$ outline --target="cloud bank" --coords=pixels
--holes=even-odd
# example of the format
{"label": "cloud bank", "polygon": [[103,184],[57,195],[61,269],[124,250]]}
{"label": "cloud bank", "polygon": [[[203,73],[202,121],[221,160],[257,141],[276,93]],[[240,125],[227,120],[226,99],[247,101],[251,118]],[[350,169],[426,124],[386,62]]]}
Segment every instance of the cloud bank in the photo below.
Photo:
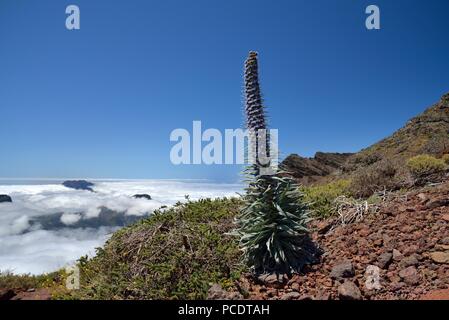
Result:
{"label": "cloud bank", "polygon": [[[36,274],[53,271],[76,261],[80,256],[94,254],[95,248],[101,246],[117,228],[116,225],[76,228],[82,222],[92,221],[112,211],[121,213],[125,216],[132,218],[142,217],[165,205],[171,205],[179,201],[185,201],[185,196],[189,195],[190,199],[211,198],[235,196],[242,189],[240,185],[232,184],[219,184],[191,181],[153,180],[143,181],[105,181],[95,182],[94,192],[70,189],[58,184],[26,185],[0,185],[0,194],[9,194],[12,198],[14,203],[0,203],[0,271],[11,271],[15,273],[27,273]],[[136,194],[150,194],[153,200],[132,198]],[[52,221],[56,216],[57,224]],[[102,208],[110,209],[105,212]]]}

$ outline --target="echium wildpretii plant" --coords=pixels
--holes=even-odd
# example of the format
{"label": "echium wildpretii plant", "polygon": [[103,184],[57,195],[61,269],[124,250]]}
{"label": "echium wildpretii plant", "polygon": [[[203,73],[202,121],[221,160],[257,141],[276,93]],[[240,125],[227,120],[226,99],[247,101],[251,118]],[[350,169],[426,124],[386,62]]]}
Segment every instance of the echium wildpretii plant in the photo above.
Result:
{"label": "echium wildpretii plant", "polygon": [[278,168],[271,174],[264,174],[265,162],[261,163],[257,157],[261,153],[270,156],[269,134],[263,135],[259,134],[268,128],[259,85],[257,52],[250,52],[245,64],[245,103],[246,125],[250,135],[248,150],[256,159],[250,163],[246,171],[248,186],[243,197],[244,204],[237,219],[237,228],[236,232],[240,237],[240,246],[244,253],[244,260],[255,273],[268,272],[297,272],[306,261],[307,254],[305,246],[308,231],[306,225],[308,221],[308,210],[303,201],[303,197],[293,179],[284,174]]}

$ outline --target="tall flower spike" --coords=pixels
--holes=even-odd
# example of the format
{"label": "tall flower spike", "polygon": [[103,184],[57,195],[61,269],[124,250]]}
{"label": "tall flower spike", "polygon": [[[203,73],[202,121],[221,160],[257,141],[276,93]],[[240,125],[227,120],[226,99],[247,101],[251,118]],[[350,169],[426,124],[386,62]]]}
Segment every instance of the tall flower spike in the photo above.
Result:
{"label": "tall flower spike", "polygon": [[[255,159],[254,168],[257,176],[261,165],[259,156],[263,155],[269,158],[270,154],[269,135],[267,131],[267,123],[260,90],[258,68],[258,56],[256,52],[251,51],[245,63],[245,73],[244,77],[245,83],[245,103],[246,125],[249,132],[249,151]],[[264,136],[260,135],[264,132]],[[261,151],[260,148],[264,148]]]}

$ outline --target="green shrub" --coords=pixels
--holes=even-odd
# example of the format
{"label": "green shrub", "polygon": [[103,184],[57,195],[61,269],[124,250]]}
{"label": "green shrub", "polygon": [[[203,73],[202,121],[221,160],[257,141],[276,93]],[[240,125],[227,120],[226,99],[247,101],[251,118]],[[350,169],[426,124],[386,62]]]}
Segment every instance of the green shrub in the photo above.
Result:
{"label": "green shrub", "polygon": [[422,184],[427,182],[438,181],[443,175],[447,167],[446,162],[442,159],[438,159],[432,156],[428,155],[419,155],[409,159],[407,162],[407,167],[415,180],[415,183]]}
{"label": "green shrub", "polygon": [[243,268],[240,262],[241,253],[238,248],[238,242],[233,236],[226,234],[234,229],[234,220],[241,202],[237,199],[226,199],[214,200],[206,199],[177,205],[164,211],[156,211],[151,217],[116,232],[103,248],[97,249],[97,255],[91,259],[85,257],[79,260],[81,289],[73,292],[71,298],[80,299],[205,299],[211,283],[218,283],[228,289],[240,275]]}
{"label": "green shrub", "polygon": [[407,161],[407,166],[412,173],[417,175],[428,174],[444,170],[446,166],[445,165],[444,160],[435,158],[435,157],[428,155],[419,155],[411,158]]}
{"label": "green shrub", "polygon": [[326,218],[331,216],[335,214],[336,210],[335,199],[340,196],[344,195],[349,196],[348,188],[350,184],[350,180],[340,180],[323,185],[314,186],[308,187],[303,187],[301,188],[304,194],[304,199],[309,205],[312,212],[313,216],[321,218]]}

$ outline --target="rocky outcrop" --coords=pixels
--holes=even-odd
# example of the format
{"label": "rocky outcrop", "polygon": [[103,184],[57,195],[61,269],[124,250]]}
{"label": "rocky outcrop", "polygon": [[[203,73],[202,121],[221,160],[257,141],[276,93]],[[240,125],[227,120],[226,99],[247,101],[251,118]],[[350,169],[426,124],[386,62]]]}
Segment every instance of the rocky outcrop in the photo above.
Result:
{"label": "rocky outcrop", "polygon": [[94,191],[92,188],[94,185],[95,184],[84,180],[67,180],[69,181],[64,181],[63,184],[65,187],[77,190],[84,190],[94,192]]}
{"label": "rocky outcrop", "polygon": [[291,154],[283,161],[281,166],[294,177],[304,184],[307,184],[315,182],[324,176],[326,176],[341,168],[346,161],[352,154],[350,153],[329,153],[317,152],[313,158],[305,158],[295,154]]}
{"label": "rocky outcrop", "polygon": [[152,197],[150,195],[146,194],[135,194],[133,197],[133,198],[140,199],[152,200]]}
{"label": "rocky outcrop", "polygon": [[12,198],[10,196],[6,195],[0,195],[0,203],[10,203],[12,202]]}

